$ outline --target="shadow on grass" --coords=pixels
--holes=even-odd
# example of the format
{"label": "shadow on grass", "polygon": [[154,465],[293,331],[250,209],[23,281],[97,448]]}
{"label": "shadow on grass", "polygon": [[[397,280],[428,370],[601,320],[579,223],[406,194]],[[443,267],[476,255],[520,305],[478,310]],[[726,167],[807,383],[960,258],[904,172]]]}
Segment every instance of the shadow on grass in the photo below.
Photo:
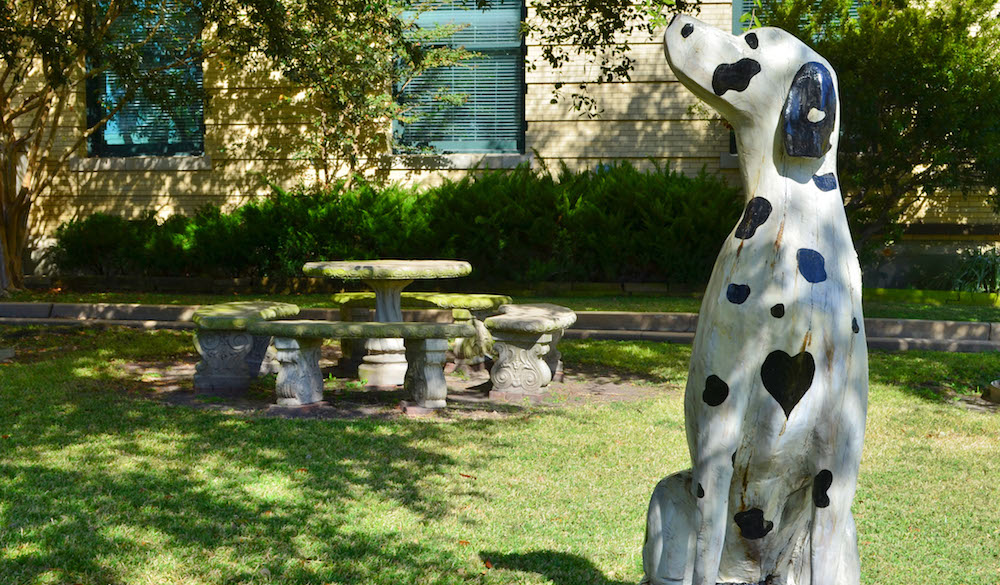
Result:
{"label": "shadow on grass", "polygon": [[[455,502],[483,499],[475,483],[464,479],[491,462],[488,454],[474,458],[458,457],[470,437],[492,436],[489,451],[498,452],[510,447],[488,430],[492,421],[463,421],[462,426],[383,420],[293,420],[226,416],[140,400],[119,389],[120,381],[103,376],[97,364],[107,361],[104,353],[74,352],[39,362],[4,366],[0,386],[0,584],[47,582],[121,584],[146,577],[156,580],[194,570],[210,581],[225,583],[272,582],[270,575],[284,583],[367,582],[403,582],[416,575],[446,575],[455,566],[450,552],[405,536],[407,530],[456,514]],[[262,559],[262,565],[248,566],[246,559]]]}
{"label": "shadow on grass", "polygon": [[489,561],[495,569],[499,569],[540,574],[555,585],[634,585],[634,582],[610,580],[589,560],[579,555],[554,551],[534,551],[520,554],[484,551],[479,554],[483,562]]}

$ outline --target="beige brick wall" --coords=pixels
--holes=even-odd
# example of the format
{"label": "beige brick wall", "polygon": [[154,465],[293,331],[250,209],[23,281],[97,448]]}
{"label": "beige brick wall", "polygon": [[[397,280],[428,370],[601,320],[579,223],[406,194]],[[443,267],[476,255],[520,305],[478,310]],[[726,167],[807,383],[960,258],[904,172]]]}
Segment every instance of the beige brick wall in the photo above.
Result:
{"label": "beige brick wall", "polygon": [[[174,213],[190,214],[206,203],[231,208],[271,192],[263,177],[288,187],[314,176],[308,164],[296,158],[293,138],[302,132],[294,107],[271,107],[278,96],[295,94],[296,89],[269,71],[233,75],[208,62],[205,66],[205,86],[210,100],[206,112],[206,153],[211,165],[203,170],[98,171],[63,168],[51,190],[37,201],[31,220],[36,243],[44,244],[60,223],[98,211],[134,217],[152,211],[164,218]],[[556,82],[572,86],[592,78],[594,72],[580,61],[555,71],[542,64],[526,74],[526,158],[540,157],[553,169],[560,160],[575,169],[586,169],[614,159],[626,159],[643,168],[659,163],[692,175],[703,169],[737,182],[735,170],[720,168],[723,153],[728,152],[728,130],[704,108],[693,108],[699,102],[674,79],[666,65],[658,32],[652,39],[637,34],[630,37],[636,67],[629,82],[588,86],[602,109],[598,118],[588,118],[569,108],[566,101],[551,104]],[[427,184],[461,176],[479,157],[455,156],[441,159],[393,157],[387,167],[391,179]],[[941,197],[921,211],[916,220],[928,222],[996,222],[983,198]],[[82,93],[64,117],[61,145],[71,145],[83,128],[84,106]],[[732,26],[730,2],[704,2],[698,17],[728,31]],[[541,48],[530,38],[527,43],[528,58],[538,58]],[[509,164],[518,157],[498,157],[488,164]]]}

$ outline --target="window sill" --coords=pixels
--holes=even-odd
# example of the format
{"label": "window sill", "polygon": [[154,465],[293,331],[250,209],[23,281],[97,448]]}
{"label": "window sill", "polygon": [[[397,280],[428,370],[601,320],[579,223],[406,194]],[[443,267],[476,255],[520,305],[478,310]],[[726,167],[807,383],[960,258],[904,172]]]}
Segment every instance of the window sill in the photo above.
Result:
{"label": "window sill", "polygon": [[432,171],[437,170],[468,170],[476,168],[481,169],[509,169],[514,168],[521,164],[532,164],[532,156],[527,154],[400,154],[393,155],[391,165],[393,169],[424,170]]}
{"label": "window sill", "polygon": [[207,155],[200,156],[156,156],[134,157],[110,157],[106,158],[96,157],[71,157],[68,164],[70,170],[76,172],[99,172],[140,171],[208,171],[212,170],[211,158]]}

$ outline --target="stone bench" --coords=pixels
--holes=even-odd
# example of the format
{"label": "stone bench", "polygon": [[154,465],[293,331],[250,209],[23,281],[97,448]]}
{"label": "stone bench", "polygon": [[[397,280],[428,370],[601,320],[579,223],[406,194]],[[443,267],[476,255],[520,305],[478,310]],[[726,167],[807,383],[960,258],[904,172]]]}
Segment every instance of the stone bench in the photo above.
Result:
{"label": "stone bench", "polygon": [[[501,306],[512,302],[511,297],[501,294],[416,292],[403,291],[401,295],[401,309],[439,309],[452,311],[452,317],[455,322],[470,322],[475,329],[475,335],[456,339],[455,345],[456,365],[460,367],[471,367],[483,362],[485,356],[491,354],[492,340],[482,320],[496,313]],[[354,309],[373,309],[375,305],[375,294],[372,290],[361,292],[345,292],[334,294],[331,300],[339,306],[342,321],[354,321]],[[355,375],[365,353],[364,340],[359,340],[342,344],[342,364],[338,364],[339,373],[349,376]]]}
{"label": "stone bench", "polygon": [[467,323],[413,323],[345,322],[310,320],[288,320],[284,321],[258,321],[248,325],[248,331],[256,335],[273,337],[280,367],[276,383],[277,404],[283,406],[302,406],[319,402],[323,400],[323,378],[318,364],[322,339],[403,338],[407,367],[403,388],[408,391],[419,409],[429,410],[443,408],[446,404],[447,386],[443,374],[448,338],[472,336],[474,332],[472,325]]}
{"label": "stone bench", "polygon": [[289,303],[261,301],[240,301],[199,307],[192,316],[192,320],[197,326],[194,341],[201,360],[196,367],[194,386],[196,390],[235,391],[244,391],[248,389],[251,378],[258,375],[270,342],[270,337],[253,335],[247,332],[247,328],[251,323],[295,316],[300,311],[297,306]]}
{"label": "stone bench", "polygon": [[543,390],[561,368],[561,355],[556,348],[564,330],[576,321],[576,313],[567,308],[551,304],[508,304],[499,307],[499,314],[487,318],[484,322],[493,339],[493,354],[496,360],[490,372],[492,387],[490,398],[496,400],[521,400],[527,398],[534,401],[540,400],[543,395]]}

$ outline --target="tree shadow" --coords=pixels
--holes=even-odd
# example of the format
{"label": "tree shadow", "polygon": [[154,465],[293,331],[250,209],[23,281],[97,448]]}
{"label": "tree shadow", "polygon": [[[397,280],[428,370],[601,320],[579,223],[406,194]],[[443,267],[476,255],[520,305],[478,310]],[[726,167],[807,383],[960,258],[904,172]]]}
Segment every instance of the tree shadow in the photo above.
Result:
{"label": "tree shadow", "polygon": [[579,555],[559,551],[542,550],[523,553],[502,553],[494,551],[481,551],[480,556],[483,561],[491,563],[494,569],[500,569],[540,574],[556,585],[635,585],[635,582],[612,580],[605,576],[603,572],[589,560]]}
{"label": "tree shadow", "polygon": [[[446,573],[454,564],[451,554],[430,542],[415,542],[380,517],[399,515],[414,524],[427,524],[458,513],[455,502],[481,501],[484,496],[470,476],[493,459],[489,456],[458,457],[468,433],[482,434],[492,421],[463,421],[462,432],[453,432],[453,425],[417,423],[405,420],[294,420],[232,416],[164,405],[121,390],[121,381],[92,373],[96,362],[117,359],[112,351],[71,352],[43,363],[7,364],[0,382],[0,575],[1,583],[67,582],[120,584],[133,581],[136,572],[150,571],[162,579],[171,570],[141,561],[189,564],[222,583],[266,582],[262,575],[282,576],[283,583],[367,582],[376,566],[404,575]],[[243,557],[267,559],[262,566],[247,570]],[[507,449],[502,438],[494,438],[496,450]]]}

